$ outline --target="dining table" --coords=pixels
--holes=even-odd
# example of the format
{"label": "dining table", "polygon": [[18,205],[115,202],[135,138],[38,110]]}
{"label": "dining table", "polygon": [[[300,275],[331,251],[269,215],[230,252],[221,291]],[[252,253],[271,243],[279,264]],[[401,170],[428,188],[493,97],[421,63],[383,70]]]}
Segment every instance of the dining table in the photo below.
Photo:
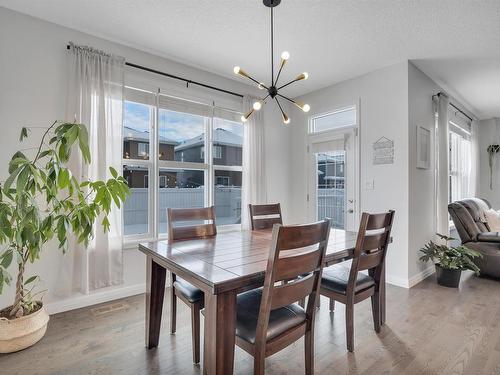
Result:
{"label": "dining table", "polygon": [[[146,255],[146,321],[145,339],[148,350],[159,345],[162,311],[168,270],[204,291],[204,317],[203,374],[233,374],[235,345],[236,313],[236,300],[238,293],[263,286],[273,230],[243,230],[218,233],[215,237],[177,241],[152,241],[139,244],[139,250]],[[357,233],[331,228],[324,266],[328,266],[349,260],[353,257]],[[381,324],[385,323],[385,269],[382,273],[380,290],[381,300]]]}

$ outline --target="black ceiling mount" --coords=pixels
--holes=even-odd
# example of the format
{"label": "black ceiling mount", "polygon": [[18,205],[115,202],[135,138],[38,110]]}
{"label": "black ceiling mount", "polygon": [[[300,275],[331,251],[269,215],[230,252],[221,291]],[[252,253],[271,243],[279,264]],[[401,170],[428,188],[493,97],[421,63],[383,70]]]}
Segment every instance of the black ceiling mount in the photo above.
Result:
{"label": "black ceiling mount", "polygon": [[264,5],[268,7],[275,7],[279,5],[281,1],[282,0],[263,0]]}

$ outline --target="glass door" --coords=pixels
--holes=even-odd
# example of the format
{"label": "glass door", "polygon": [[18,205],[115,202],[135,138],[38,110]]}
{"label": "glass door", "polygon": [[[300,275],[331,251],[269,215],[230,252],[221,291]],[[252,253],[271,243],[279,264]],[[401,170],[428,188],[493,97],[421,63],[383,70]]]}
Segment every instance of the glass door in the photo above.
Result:
{"label": "glass door", "polygon": [[354,128],[343,132],[336,132],[328,136],[324,134],[319,137],[311,135],[309,146],[310,161],[309,166],[309,189],[308,193],[309,215],[311,220],[321,220],[328,216],[332,221],[332,228],[355,231],[357,223],[357,203],[356,174],[357,169],[356,146],[356,133]]}

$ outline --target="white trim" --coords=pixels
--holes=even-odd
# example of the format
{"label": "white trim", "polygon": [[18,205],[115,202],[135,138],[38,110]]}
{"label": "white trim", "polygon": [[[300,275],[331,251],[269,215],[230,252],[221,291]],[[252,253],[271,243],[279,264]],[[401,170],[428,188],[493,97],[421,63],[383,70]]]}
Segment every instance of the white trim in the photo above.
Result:
{"label": "white trim", "polygon": [[97,291],[87,295],[81,294],[77,296],[66,299],[45,304],[45,308],[50,315],[94,305],[131,296],[145,293],[146,289],[146,283],[121,287],[112,287],[102,291]]}
{"label": "white trim", "polygon": [[409,279],[408,284],[409,282],[409,287],[411,288],[419,283],[425,279],[429,276],[435,273],[435,268],[434,264],[429,267],[418,273]]}
{"label": "white trim", "polygon": [[386,277],[386,282],[392,285],[408,289],[414,287],[429,276],[435,272],[435,266],[433,265],[427,268],[408,279],[392,276],[388,274]]}

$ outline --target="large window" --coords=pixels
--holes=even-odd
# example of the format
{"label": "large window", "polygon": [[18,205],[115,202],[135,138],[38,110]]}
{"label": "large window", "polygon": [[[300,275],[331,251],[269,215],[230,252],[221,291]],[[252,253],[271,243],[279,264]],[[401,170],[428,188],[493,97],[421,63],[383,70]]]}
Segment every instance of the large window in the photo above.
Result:
{"label": "large window", "polygon": [[241,114],[211,106],[160,94],[154,94],[135,89],[127,88],[125,98],[124,112],[123,153],[123,172],[132,193],[125,203],[124,212],[124,235],[139,238],[165,236],[167,232],[166,208],[191,208],[215,205],[217,225],[239,224],[241,220],[241,197],[243,130],[242,124],[238,120]]}
{"label": "large window", "polygon": [[471,192],[472,146],[470,133],[450,121],[449,144],[449,190],[449,200],[452,202],[471,197]]}

